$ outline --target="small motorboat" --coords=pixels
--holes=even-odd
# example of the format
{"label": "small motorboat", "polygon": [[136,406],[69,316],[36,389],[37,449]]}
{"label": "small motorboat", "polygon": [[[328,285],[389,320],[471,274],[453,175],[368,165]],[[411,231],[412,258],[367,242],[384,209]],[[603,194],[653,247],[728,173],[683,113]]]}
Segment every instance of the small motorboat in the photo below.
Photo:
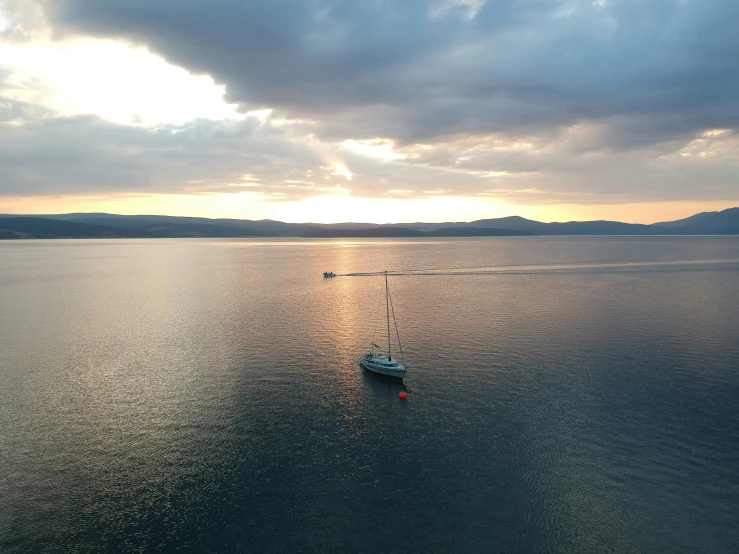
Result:
{"label": "small motorboat", "polygon": [[335,273],[331,272],[324,272],[323,275],[326,278],[335,277],[336,275]]}
{"label": "small motorboat", "polygon": [[[369,353],[360,357],[359,362],[362,367],[371,372],[392,377],[403,378],[406,373],[405,362],[396,319],[388,284],[387,275],[385,271],[386,291],[386,308],[387,328],[388,346],[386,350],[376,344],[372,343],[372,348]],[[390,315],[392,314],[395,327],[399,351],[402,363],[392,357],[391,353],[390,328]]]}

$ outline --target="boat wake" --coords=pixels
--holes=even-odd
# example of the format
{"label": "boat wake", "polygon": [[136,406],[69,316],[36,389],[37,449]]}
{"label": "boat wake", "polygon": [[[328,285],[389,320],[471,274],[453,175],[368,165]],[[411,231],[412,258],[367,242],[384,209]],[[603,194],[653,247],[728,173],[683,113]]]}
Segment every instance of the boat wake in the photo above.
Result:
{"label": "boat wake", "polygon": [[[736,269],[739,264],[739,259],[705,259],[701,260],[645,261],[641,262],[590,262],[562,264],[544,264],[509,266],[481,266],[450,268],[438,268],[406,269],[386,272],[389,276],[467,276],[492,275],[547,274],[574,273],[598,273],[653,272],[668,271]],[[384,275],[384,271],[376,272],[361,272],[338,274],[344,277],[372,277]]]}

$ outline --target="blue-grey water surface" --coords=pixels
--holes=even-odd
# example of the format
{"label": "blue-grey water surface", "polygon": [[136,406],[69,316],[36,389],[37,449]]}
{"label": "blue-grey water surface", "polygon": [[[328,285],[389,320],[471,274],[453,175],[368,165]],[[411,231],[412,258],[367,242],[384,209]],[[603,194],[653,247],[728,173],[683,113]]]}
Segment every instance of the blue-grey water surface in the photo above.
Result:
{"label": "blue-grey water surface", "polygon": [[[19,241],[0,243],[0,550],[4,552],[122,552],[182,550],[209,552],[739,552],[739,237],[528,238],[426,240],[161,240]],[[375,275],[322,278],[322,272],[369,273],[387,269],[400,273],[389,278],[409,372],[403,385],[361,371],[356,358],[386,336],[384,279]]]}

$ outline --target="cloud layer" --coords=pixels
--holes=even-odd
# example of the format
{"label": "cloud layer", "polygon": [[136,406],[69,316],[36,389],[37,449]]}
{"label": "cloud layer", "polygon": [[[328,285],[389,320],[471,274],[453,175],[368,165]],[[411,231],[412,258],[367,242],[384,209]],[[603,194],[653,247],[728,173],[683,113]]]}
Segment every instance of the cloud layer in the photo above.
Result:
{"label": "cloud layer", "polygon": [[[365,138],[376,136],[422,141],[460,132],[476,133],[536,131],[618,116],[657,116],[659,127],[638,129],[643,142],[662,140],[665,132],[686,134],[711,128],[736,127],[738,116],[735,99],[739,83],[739,36],[733,24],[739,17],[739,4],[715,0],[607,0],[602,2],[563,0],[503,0],[481,3],[474,13],[470,2],[301,0],[240,1],[236,0],[183,0],[176,2],[115,0],[52,0],[46,10],[57,29],[79,33],[123,37],[144,44],[179,65],[208,74],[227,85],[229,101],[278,108],[292,117],[320,119],[326,133]],[[629,147],[618,139],[614,136],[616,146]]]}
{"label": "cloud layer", "polygon": [[[111,39],[143,47],[193,75],[207,75],[226,89],[225,100],[251,116],[229,121],[197,119],[179,125],[123,126],[92,116],[49,113],[17,100],[0,100],[0,194],[136,189],[204,191],[246,186],[273,198],[315,195],[340,186],[359,196],[483,195],[523,203],[599,203],[674,200],[738,200],[736,180],[738,145],[735,132],[739,125],[739,34],[735,32],[739,4],[717,0],[397,0],[250,0],[26,0],[0,1],[6,21],[5,40],[28,44],[46,31],[55,45],[81,40]],[[49,153],[34,164],[34,151]]]}

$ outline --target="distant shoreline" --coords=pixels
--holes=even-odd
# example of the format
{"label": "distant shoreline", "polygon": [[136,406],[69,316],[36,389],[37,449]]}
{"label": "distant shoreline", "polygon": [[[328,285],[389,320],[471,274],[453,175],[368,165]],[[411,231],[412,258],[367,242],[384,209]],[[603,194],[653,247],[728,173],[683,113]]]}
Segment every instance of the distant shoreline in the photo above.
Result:
{"label": "distant shoreline", "polygon": [[258,239],[267,241],[281,239],[301,241],[355,239],[447,239],[454,238],[458,239],[499,238],[555,238],[559,237],[604,238],[610,237],[639,238],[669,238],[692,237],[737,237],[739,234],[688,234],[672,233],[668,234],[550,234],[543,235],[531,234],[493,235],[447,236],[442,235],[404,236],[395,235],[383,236],[359,236],[345,235],[312,237],[304,236],[186,236],[151,237],[104,236],[84,236],[68,237],[64,236],[44,237],[8,237],[0,236],[0,243],[23,242],[88,240],[95,241],[115,240],[116,241],[135,240],[150,241],[176,239],[194,240],[225,239]]}
{"label": "distant shoreline", "polygon": [[268,220],[251,221],[246,220],[147,215],[134,216],[97,213],[88,214],[30,215],[0,215],[0,240],[66,239],[161,238],[414,238],[524,236],[668,236],[739,235],[739,208],[732,208],[719,212],[706,212],[680,220],[647,225],[607,221],[562,222],[544,223],[515,216],[469,222],[385,224],[349,223],[330,224],[290,223]]}

